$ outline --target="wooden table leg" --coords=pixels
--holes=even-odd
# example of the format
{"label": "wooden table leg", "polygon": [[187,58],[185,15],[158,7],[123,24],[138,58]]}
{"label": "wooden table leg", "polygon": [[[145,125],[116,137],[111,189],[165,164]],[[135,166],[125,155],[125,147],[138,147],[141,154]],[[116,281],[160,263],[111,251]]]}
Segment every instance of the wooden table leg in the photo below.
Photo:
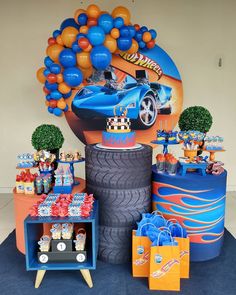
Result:
{"label": "wooden table leg", "polygon": [[37,273],[35,283],[35,288],[39,288],[40,285],[46,272],[46,270],[38,270]]}
{"label": "wooden table leg", "polygon": [[90,288],[94,287],[93,286],[92,277],[91,279],[90,271],[87,269],[81,269],[80,271],[84,279]]}

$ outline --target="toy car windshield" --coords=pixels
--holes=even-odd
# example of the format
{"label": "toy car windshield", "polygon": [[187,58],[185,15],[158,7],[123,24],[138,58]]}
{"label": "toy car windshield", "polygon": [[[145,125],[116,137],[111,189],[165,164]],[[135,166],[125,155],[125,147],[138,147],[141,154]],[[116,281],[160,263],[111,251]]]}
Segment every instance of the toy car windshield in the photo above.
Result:
{"label": "toy car windshield", "polygon": [[148,73],[144,70],[136,70],[136,79],[139,85],[140,84],[149,84]]}

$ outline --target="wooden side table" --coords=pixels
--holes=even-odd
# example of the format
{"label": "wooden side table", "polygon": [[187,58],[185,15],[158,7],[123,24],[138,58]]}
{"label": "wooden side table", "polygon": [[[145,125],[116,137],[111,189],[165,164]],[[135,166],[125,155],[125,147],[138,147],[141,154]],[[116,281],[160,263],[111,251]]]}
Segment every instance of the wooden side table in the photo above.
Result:
{"label": "wooden side table", "polygon": [[[35,195],[17,194],[15,188],[13,189],[14,205],[15,214],[16,236],[16,246],[19,251],[24,254],[25,254],[25,250],[24,231],[24,219],[28,216],[30,208],[42,197],[39,195],[33,194]],[[76,193],[85,192],[85,180],[84,180],[80,178],[76,178],[79,183],[79,185],[74,186],[73,189],[72,193]]]}
{"label": "wooden side table", "polygon": [[[83,277],[90,288],[92,288],[93,284],[92,279],[90,273],[90,269],[96,269],[96,264],[98,248],[98,203],[96,200],[94,203],[93,209],[89,217],[85,218],[81,217],[33,217],[29,216],[25,219],[24,224],[25,242],[26,256],[26,267],[27,271],[32,271],[36,270],[37,272],[35,284],[35,288],[39,287],[45,275],[46,271],[53,270],[80,270]],[[43,252],[46,258],[43,262],[39,262],[38,256],[39,248],[38,242],[43,234],[44,230],[43,229],[44,224],[52,225],[54,223],[72,223],[76,226],[82,223],[85,227],[86,231],[86,261],[80,262],[81,260],[75,255],[76,258],[72,261],[50,261],[50,252]],[[73,251],[73,253],[78,253],[80,252]],[[63,255],[63,251],[59,254]]]}

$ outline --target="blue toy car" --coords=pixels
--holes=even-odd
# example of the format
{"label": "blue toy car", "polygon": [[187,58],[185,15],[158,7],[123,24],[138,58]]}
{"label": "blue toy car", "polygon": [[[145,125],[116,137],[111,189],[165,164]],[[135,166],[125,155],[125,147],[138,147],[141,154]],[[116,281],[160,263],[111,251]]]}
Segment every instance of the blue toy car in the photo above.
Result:
{"label": "blue toy car", "polygon": [[118,107],[125,108],[127,112],[126,116],[135,120],[139,127],[145,129],[150,128],[156,121],[158,113],[167,114],[171,114],[171,104],[170,104],[172,88],[158,83],[149,83],[146,71],[142,70],[138,70],[136,73],[136,80],[129,76],[127,76],[125,85],[121,87],[116,81],[116,78],[113,72],[104,72],[106,83],[104,86],[96,85],[89,85],[79,90],[77,94],[76,94],[72,103],[72,110],[80,119],[91,119],[99,117],[101,118],[112,117],[115,115],[114,110]]}

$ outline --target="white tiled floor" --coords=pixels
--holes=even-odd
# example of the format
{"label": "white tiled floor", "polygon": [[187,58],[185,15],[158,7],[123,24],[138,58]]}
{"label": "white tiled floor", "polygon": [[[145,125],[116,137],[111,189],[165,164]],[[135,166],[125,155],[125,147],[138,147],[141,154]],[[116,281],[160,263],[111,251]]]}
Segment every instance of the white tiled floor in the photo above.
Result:
{"label": "white tiled floor", "polygon": [[[12,194],[0,194],[0,244],[2,243],[13,230],[15,227],[14,213],[13,198]],[[231,233],[236,239],[236,192],[229,192],[227,193],[226,202],[226,211],[225,226]]]}

